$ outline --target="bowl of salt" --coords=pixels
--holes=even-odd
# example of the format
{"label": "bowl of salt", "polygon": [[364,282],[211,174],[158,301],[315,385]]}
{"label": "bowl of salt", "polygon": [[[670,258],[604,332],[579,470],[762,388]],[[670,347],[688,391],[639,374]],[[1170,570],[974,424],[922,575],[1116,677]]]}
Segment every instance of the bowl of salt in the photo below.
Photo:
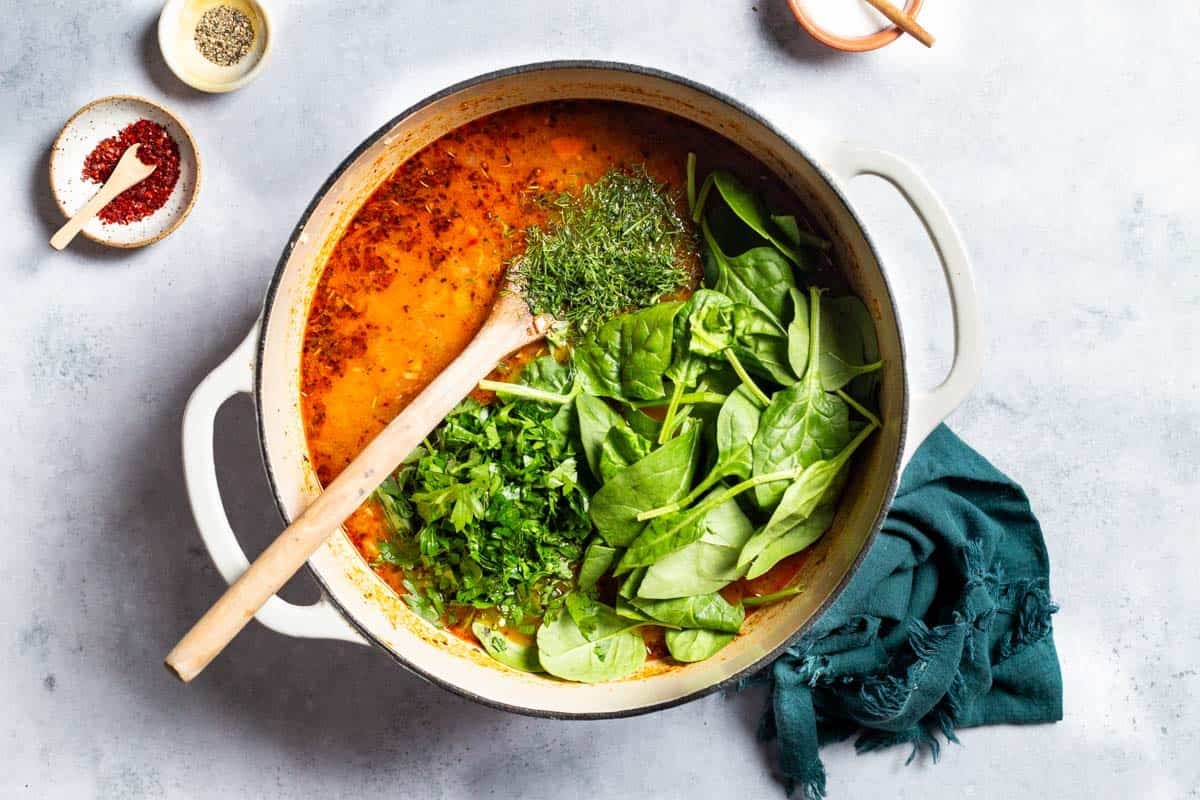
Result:
{"label": "bowl of salt", "polygon": [[[902,34],[902,30],[891,22],[885,15],[865,0],[788,0],[788,4],[797,21],[813,38],[830,47],[847,52],[864,52],[879,49],[894,41]],[[903,13],[910,18],[915,17],[922,5],[922,0],[907,0],[903,7]]]}

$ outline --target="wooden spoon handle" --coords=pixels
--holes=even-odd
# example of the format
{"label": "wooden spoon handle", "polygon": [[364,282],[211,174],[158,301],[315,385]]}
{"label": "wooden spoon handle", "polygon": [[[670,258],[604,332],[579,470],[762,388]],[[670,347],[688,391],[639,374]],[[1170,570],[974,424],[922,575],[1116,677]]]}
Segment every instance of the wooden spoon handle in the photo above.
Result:
{"label": "wooden spoon handle", "polygon": [[57,250],[63,250],[91,219],[119,194],[147,177],[156,169],[156,165],[146,165],[136,158],[140,144],[135,143],[123,155],[109,179],[90,200],[53,235],[48,243]]}
{"label": "wooden spoon handle", "polygon": [[933,36],[911,16],[888,0],[866,0],[876,9],[902,30],[915,38],[926,47],[933,47],[935,40]]}
{"label": "wooden spoon handle", "polygon": [[164,663],[181,681],[190,681],[232,640],[264,603],[283,586],[344,520],[352,514],[387,476],[507,354],[543,336],[550,320],[531,317],[523,298],[505,291],[499,296],[487,321],[467,348],[405,408],[279,536],[170,651]]}

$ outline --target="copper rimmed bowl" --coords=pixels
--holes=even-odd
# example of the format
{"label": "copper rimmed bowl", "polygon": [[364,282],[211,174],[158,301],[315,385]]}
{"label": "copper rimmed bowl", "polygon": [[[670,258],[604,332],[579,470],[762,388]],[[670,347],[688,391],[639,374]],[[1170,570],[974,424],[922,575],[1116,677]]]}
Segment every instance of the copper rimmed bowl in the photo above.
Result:
{"label": "copper rimmed bowl", "polygon": [[[789,9],[803,29],[815,39],[829,47],[847,52],[866,52],[879,49],[895,41],[902,33],[901,28],[890,25],[870,34],[858,36],[845,36],[837,34],[823,27],[814,21],[798,0],[788,0]],[[922,6],[924,0],[909,0],[902,4],[904,13],[914,19]]]}
{"label": "copper rimmed bowl", "polygon": [[[944,208],[920,176],[906,162],[876,149],[845,144],[797,143],[738,102],[681,77],[630,65],[598,62],[551,62],[490,73],[450,87],[404,111],[368,137],[325,182],[299,220],[267,290],[262,317],[239,347],[196,388],[185,411],[183,435],[186,481],[199,530],[220,573],[231,582],[247,567],[247,560],[224,514],[213,461],[213,419],[222,402],[240,391],[254,394],[264,461],[279,510],[288,521],[315,498],[321,489],[308,459],[300,407],[300,360],[307,310],[328,253],[363,201],[399,164],[442,135],[471,120],[512,106],[558,99],[604,99],[650,106],[692,120],[739,144],[790,185],[834,244],[834,258],[874,315],[882,355],[889,363],[882,376],[880,403],[885,424],[857,459],[855,478],[832,528],[816,545],[799,578],[808,589],[795,598],[758,612],[740,637],[711,659],[682,667],[655,661],[627,680],[597,685],[570,683],[507,669],[473,646],[419,619],[376,574],[346,537],[335,533],[307,564],[324,592],[316,605],[296,606],[274,596],[256,616],[263,625],[290,636],[349,640],[376,647],[404,667],[445,688],[490,705],[522,713],[565,718],[615,717],[646,712],[697,698],[756,671],[798,638],[843,589],[866,553],[890,506],[903,464],[931,429],[963,400],[979,376],[981,331],[965,250]],[[899,314],[883,268],[865,227],[843,193],[846,181],[867,172],[887,179],[901,192],[933,238],[949,288],[955,319],[955,361],[945,381],[932,391],[913,391],[907,377]]]}

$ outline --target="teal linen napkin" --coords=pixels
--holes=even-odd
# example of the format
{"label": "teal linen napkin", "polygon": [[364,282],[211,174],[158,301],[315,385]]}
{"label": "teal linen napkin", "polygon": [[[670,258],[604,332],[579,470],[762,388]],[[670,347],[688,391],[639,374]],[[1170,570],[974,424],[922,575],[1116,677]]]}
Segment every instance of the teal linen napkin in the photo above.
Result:
{"label": "teal linen napkin", "polygon": [[924,746],[937,758],[940,734],[954,742],[956,728],[995,723],[1057,722],[1062,716],[1062,681],[1051,632],[1048,559],[1042,533],[1023,490],[942,425],[922,444],[903,474],[895,501],[875,543],[849,586],[808,635],[770,666],[771,700],[763,721],[763,737],[778,739],[778,761],[790,793],[798,785],[809,800],[825,796],[825,774],[818,747],[856,734],[859,753],[906,742],[914,747],[909,762]]}

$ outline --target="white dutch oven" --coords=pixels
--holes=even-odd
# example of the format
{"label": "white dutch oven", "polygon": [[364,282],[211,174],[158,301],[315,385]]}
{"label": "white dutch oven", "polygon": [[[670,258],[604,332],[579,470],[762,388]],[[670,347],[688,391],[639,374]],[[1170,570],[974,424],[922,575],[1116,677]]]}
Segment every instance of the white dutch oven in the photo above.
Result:
{"label": "white dutch oven", "polygon": [[[427,144],[468,121],[512,106],[548,100],[593,98],[641,104],[677,114],[720,133],[745,148],[794,189],[834,243],[834,257],[874,315],[885,368],[880,397],[884,427],[857,459],[856,474],[833,528],[816,545],[799,578],[808,589],[793,600],[762,610],[736,641],[709,660],[678,668],[655,662],[630,680],[592,686],[515,672],[497,664],[482,651],[420,620],[372,570],[344,535],[334,535],[308,562],[324,593],[320,602],[302,607],[273,596],[256,617],[274,631],[297,637],[340,639],[380,647],[402,665],[437,684],[490,705],[524,713],[560,717],[611,717],[645,712],[693,699],[752,673],[796,639],[839,594],[868,549],[890,506],[902,467],[918,445],[973,387],[980,371],[982,342],[979,316],[965,249],[946,211],[922,178],[905,161],[876,149],[843,144],[809,153],[732,99],[681,78],[638,67],[598,62],[553,62],[491,73],[450,88],[408,109],[370,136],[325,183],[299,221],[268,289],[262,318],[237,349],[197,387],[185,411],[183,437],[185,474],[196,522],[212,559],[226,581],[233,582],[249,565],[223,510],[213,460],[213,422],[219,406],[236,392],[254,394],[264,461],[280,512],[289,521],[315,498],[320,488],[308,459],[299,403],[300,356],[307,310],[328,252],[360,205],[397,166]],[[842,189],[849,180],[864,173],[880,176],[897,188],[923,223],[938,252],[953,308],[955,357],[948,378],[932,392],[910,392],[897,309],[878,255]]]}

